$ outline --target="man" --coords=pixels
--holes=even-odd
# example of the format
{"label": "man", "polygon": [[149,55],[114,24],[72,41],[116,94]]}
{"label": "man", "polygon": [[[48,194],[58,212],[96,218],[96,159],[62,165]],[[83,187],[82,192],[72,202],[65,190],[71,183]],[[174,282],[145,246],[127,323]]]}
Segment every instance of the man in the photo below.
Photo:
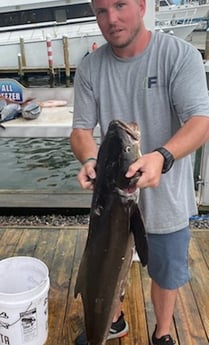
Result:
{"label": "man", "polygon": [[[189,279],[188,267],[189,227],[189,217],[197,212],[194,194],[192,169],[189,154],[205,143],[209,138],[209,103],[204,70],[202,60],[198,51],[188,43],[163,33],[152,33],[145,28],[143,19],[146,7],[145,0],[93,0],[93,5],[99,27],[108,43],[98,49],[83,60],[77,70],[75,80],[75,96],[73,129],[70,140],[72,149],[78,159],[83,165],[78,175],[78,180],[83,188],[92,188],[91,179],[95,178],[95,162],[97,155],[97,146],[93,136],[93,128],[100,123],[102,137],[105,133],[111,119],[121,119],[127,122],[136,121],[141,129],[142,139],[142,157],[129,167],[126,176],[131,178],[139,169],[142,174],[136,186],[141,189],[139,206],[144,217],[148,237],[149,253],[148,271],[152,281],[151,294],[156,320],[156,326],[152,336],[152,345],[173,345],[175,342],[170,334],[170,329],[178,288],[184,285]],[[114,335],[110,332],[109,338],[124,335],[127,325],[121,313],[117,312],[112,324]],[[77,339],[76,344],[87,344],[85,333]]]}

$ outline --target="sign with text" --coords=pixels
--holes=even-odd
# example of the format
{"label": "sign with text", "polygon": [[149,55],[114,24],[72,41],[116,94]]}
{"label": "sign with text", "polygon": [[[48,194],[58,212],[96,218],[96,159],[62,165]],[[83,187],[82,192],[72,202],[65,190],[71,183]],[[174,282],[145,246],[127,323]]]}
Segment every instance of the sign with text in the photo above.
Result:
{"label": "sign with text", "polygon": [[15,80],[11,79],[0,79],[0,96],[2,96],[8,99],[10,99],[18,102],[22,102],[23,100],[23,89],[21,85]]}

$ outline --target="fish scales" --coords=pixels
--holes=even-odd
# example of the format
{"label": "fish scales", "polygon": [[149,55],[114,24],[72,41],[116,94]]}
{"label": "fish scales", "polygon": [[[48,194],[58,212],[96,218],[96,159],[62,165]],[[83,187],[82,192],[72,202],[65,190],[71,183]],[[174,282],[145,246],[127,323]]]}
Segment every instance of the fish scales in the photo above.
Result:
{"label": "fish scales", "polygon": [[90,214],[90,220],[87,241],[80,265],[75,288],[75,298],[79,292],[83,301],[86,332],[89,345],[103,345],[105,344],[115,311],[120,302],[120,296],[124,291],[128,274],[132,260],[133,252],[135,245],[143,266],[147,264],[148,254],[146,236],[142,218],[137,204],[139,191],[135,186],[140,174],[135,174],[137,175],[129,179],[124,176],[130,164],[137,160],[140,156],[140,133],[136,124],[127,124],[118,120],[114,120],[110,124],[106,135],[100,147],[96,167],[97,174],[94,189]]}

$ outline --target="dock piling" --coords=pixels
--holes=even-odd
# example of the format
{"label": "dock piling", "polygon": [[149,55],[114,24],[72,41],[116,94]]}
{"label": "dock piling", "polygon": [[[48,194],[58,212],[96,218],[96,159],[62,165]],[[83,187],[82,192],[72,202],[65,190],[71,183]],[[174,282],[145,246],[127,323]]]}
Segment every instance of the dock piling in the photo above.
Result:
{"label": "dock piling", "polygon": [[63,47],[64,55],[65,71],[66,79],[69,79],[70,77],[70,67],[69,54],[69,50],[68,37],[69,36],[65,35],[63,37]]}

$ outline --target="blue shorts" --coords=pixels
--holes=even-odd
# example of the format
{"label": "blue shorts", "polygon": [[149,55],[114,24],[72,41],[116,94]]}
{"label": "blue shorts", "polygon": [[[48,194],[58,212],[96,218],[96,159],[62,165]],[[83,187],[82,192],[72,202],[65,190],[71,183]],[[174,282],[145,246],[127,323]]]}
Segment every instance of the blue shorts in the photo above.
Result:
{"label": "blue shorts", "polygon": [[148,234],[149,259],[148,260],[148,272],[150,276],[161,288],[166,289],[176,289],[184,285],[190,279],[188,259],[189,244],[190,238],[190,231],[189,226],[179,231],[167,234]]}

